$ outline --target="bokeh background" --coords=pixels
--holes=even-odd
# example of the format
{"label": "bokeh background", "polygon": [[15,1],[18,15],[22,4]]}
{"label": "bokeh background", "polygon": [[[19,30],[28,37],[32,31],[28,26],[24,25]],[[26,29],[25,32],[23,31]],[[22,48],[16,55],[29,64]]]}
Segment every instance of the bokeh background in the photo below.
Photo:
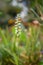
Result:
{"label": "bokeh background", "polygon": [[0,0],[0,65],[43,65],[43,0]]}

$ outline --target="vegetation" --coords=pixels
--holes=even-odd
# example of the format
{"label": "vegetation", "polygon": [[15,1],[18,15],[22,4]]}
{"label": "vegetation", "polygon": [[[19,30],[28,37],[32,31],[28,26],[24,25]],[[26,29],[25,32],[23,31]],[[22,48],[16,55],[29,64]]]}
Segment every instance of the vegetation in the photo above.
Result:
{"label": "vegetation", "polygon": [[[35,26],[31,25],[29,28],[28,32],[25,31],[25,28],[22,30],[20,35],[18,36],[17,34],[18,34],[21,32],[17,30],[19,32],[17,33],[15,34],[15,30],[16,32],[15,28],[18,28],[19,26],[17,23],[19,23],[20,18],[17,18],[16,24],[16,26],[18,25],[18,27],[15,27],[13,26],[11,29],[11,34],[8,30],[8,29],[7,27],[5,32],[5,30],[1,30],[0,28],[0,38],[1,36],[0,41],[0,65],[31,65],[29,64],[34,65],[40,65],[38,64],[42,65],[40,63],[41,58],[42,59],[42,63],[43,65],[42,53],[41,49],[42,50],[43,41],[41,42],[39,37],[40,35],[40,26],[37,27],[37,25]],[[23,32],[24,29],[25,32]],[[22,28],[21,27],[21,29],[22,29]]]}
{"label": "vegetation", "polygon": [[[15,25],[10,27],[10,25],[8,28],[7,24],[5,29],[2,29],[0,26],[0,65],[43,65],[43,4],[42,0],[32,0],[30,1],[31,5],[30,3],[30,8],[28,14],[28,28],[25,28],[24,23],[23,25],[21,18],[20,19],[20,15],[17,14],[16,21],[15,20]],[[10,0],[9,1],[10,3]]]}

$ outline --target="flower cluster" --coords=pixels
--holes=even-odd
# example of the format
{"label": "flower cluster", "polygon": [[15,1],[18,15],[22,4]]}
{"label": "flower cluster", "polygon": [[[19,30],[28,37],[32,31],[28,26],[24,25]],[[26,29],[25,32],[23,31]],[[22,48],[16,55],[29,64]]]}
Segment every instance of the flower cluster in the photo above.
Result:
{"label": "flower cluster", "polygon": [[15,34],[18,38],[21,34],[22,28],[21,23],[21,19],[19,14],[17,14],[15,25]]}

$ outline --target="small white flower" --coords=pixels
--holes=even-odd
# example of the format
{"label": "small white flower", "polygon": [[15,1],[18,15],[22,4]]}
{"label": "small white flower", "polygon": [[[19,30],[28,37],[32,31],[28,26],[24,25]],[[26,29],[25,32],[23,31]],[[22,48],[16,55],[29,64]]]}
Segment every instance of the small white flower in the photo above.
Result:
{"label": "small white flower", "polygon": [[17,17],[20,18],[20,14],[17,14]]}
{"label": "small white flower", "polygon": [[18,30],[15,30],[15,34],[17,34]]}
{"label": "small white flower", "polygon": [[23,29],[19,28],[18,27],[18,31],[21,31]]}
{"label": "small white flower", "polygon": [[17,35],[17,37],[19,37],[21,33],[20,31]]}
{"label": "small white flower", "polygon": [[20,29],[21,29],[21,26],[17,27]]}
{"label": "small white flower", "polygon": [[18,25],[15,25],[16,28]]}
{"label": "small white flower", "polygon": [[20,21],[18,24],[21,25]]}
{"label": "small white flower", "polygon": [[21,32],[23,30],[19,29],[18,31]]}
{"label": "small white flower", "polygon": [[15,27],[15,30],[17,30],[17,27]]}
{"label": "small white flower", "polygon": [[18,19],[17,18],[15,24],[18,23]]}
{"label": "small white flower", "polygon": [[19,24],[17,25],[21,27],[21,23],[17,23]]}

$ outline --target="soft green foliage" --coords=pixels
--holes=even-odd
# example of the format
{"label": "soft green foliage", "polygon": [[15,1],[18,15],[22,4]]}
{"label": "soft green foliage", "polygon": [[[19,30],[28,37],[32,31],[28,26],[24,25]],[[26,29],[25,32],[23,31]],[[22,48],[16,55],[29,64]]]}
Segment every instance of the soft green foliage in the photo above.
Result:
{"label": "soft green foliage", "polygon": [[[30,0],[30,7],[29,16],[28,17],[29,21],[36,20],[38,20],[40,24],[43,24],[43,18],[42,20],[43,16],[43,0]],[[42,18],[41,19],[41,17],[42,17]]]}
{"label": "soft green foliage", "polygon": [[[14,34],[14,27],[11,33],[8,31],[8,29],[6,31],[4,30],[3,31],[0,29],[0,35],[2,39],[2,42],[0,43],[0,63],[1,65],[25,65],[27,63],[27,65],[32,64],[33,63],[33,65],[34,65],[35,62],[38,65],[39,62],[38,61],[40,57],[40,54],[39,53],[41,52],[41,45],[42,43],[40,42],[40,40],[39,41],[40,27],[37,28],[37,27],[33,27],[33,26],[31,26],[29,27],[29,31],[31,35],[30,35],[30,37],[29,37],[25,35],[23,31],[21,35],[21,38],[19,38],[20,41],[22,41],[23,45],[20,47],[20,45],[17,47],[15,43],[16,38]],[[21,42],[18,41],[19,44],[21,44]],[[24,55],[21,57],[21,55]],[[24,45],[24,43],[26,44]],[[25,54],[25,52],[27,53]],[[27,57],[29,58],[27,59]],[[8,32],[6,33],[6,32]],[[12,40],[12,39],[14,39]],[[25,39],[23,40],[23,39]],[[25,42],[25,41],[27,41]],[[4,33],[3,32],[4,32]],[[24,53],[23,52],[24,52]],[[25,57],[26,56],[26,57]],[[29,59],[30,58],[30,59]]]}

